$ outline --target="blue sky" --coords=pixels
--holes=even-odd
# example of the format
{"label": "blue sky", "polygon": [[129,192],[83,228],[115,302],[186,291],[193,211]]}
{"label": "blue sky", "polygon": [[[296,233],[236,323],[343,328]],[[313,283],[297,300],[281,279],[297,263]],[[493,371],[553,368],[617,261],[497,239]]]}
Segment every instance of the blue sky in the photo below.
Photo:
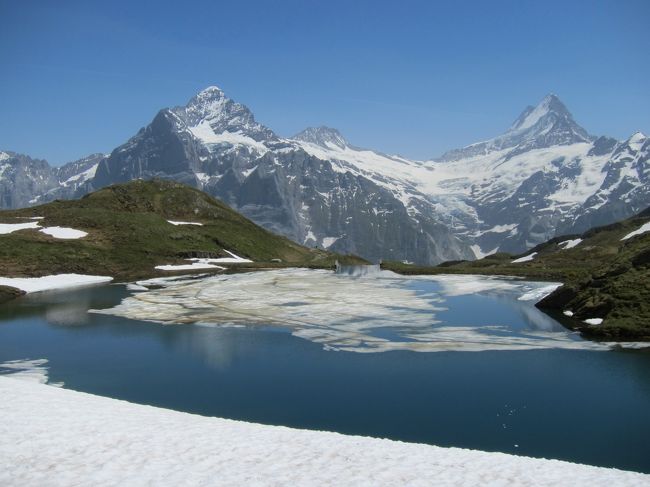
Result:
{"label": "blue sky", "polygon": [[354,144],[423,159],[503,132],[527,104],[534,104],[550,91],[558,95],[588,132],[625,138],[638,129],[650,133],[650,28],[650,2],[646,0],[590,1],[480,1],[450,2],[416,1],[239,1],[235,2],[95,1],[30,1],[0,0],[0,111],[0,149],[19,151],[58,164],[98,151],[109,152],[150,121],[160,108],[184,104],[194,93],[209,85],[219,85],[230,97],[249,106],[259,120],[284,137],[313,124],[335,126]]}

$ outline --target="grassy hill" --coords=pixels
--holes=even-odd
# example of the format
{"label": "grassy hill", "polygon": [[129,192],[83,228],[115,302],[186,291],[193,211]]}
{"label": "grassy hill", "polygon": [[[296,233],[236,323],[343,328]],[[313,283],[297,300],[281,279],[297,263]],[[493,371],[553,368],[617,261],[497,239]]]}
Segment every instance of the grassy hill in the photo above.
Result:
{"label": "grassy hill", "polygon": [[[435,267],[421,267],[392,262],[383,263],[383,267],[403,274],[448,274],[452,273],[519,276],[532,279],[561,281],[566,284],[538,303],[538,307],[552,314],[560,315],[565,311],[572,311],[573,317],[563,317],[562,322],[592,338],[624,340],[650,340],[650,231],[622,240],[627,235],[650,221],[650,208],[636,216],[614,224],[593,229],[583,234],[555,238],[519,256],[504,254],[495,254],[477,261],[448,262]],[[601,325],[589,325],[583,321],[592,318],[604,318]],[[512,263],[519,258],[534,254],[530,261]],[[566,242],[582,240],[570,249]]]}
{"label": "grassy hill", "polygon": [[[28,277],[59,273],[76,273],[114,276],[116,280],[128,280],[168,273],[153,270],[156,265],[188,263],[183,259],[191,257],[229,257],[225,250],[255,261],[245,267],[288,266],[332,267],[336,260],[363,263],[361,258],[342,256],[316,249],[309,249],[263,229],[219,201],[200,191],[175,182],[159,180],[147,181],[138,180],[108,187],[87,195],[80,200],[58,201],[35,207],[10,211],[0,211],[0,223],[26,222],[26,217],[42,217],[40,227],[62,226],[89,232],[86,237],[75,240],[56,239],[35,229],[26,229],[7,234],[0,235],[0,274],[7,277]],[[168,220],[203,223],[201,225],[172,225]]]}

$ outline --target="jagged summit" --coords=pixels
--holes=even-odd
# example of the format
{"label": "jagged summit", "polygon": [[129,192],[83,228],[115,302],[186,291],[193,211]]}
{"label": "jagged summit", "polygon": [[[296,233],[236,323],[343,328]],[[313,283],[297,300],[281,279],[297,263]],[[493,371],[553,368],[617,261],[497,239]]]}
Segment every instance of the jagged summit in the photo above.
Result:
{"label": "jagged summit", "polygon": [[211,85],[200,91],[197,95],[198,96],[219,95],[223,95],[223,90],[219,87],[215,85]]}
{"label": "jagged summit", "polygon": [[560,117],[572,116],[562,101],[554,94],[547,94],[537,106],[528,106],[516,120],[512,125],[509,131],[525,130],[533,126],[543,118],[551,114]]}
{"label": "jagged summit", "polygon": [[170,109],[175,115],[185,122],[188,127],[201,127],[200,131],[205,135],[206,129],[210,137],[210,132],[217,135],[227,132],[243,134],[257,141],[268,140],[277,138],[271,130],[257,122],[251,110],[247,107],[227,97],[223,91],[217,86],[209,86],[191,98],[186,106]]}
{"label": "jagged summit", "polygon": [[556,94],[548,94],[535,106],[527,106],[506,132],[502,135],[489,140],[445,153],[437,160],[448,161],[485,155],[492,152],[510,149],[512,155],[535,149],[586,142],[591,142],[596,139],[575,122],[571,113]]}
{"label": "jagged summit", "polygon": [[328,149],[334,146],[340,148],[350,147],[348,142],[338,130],[327,126],[320,126],[318,127],[309,127],[292,137],[292,139],[314,144]]}

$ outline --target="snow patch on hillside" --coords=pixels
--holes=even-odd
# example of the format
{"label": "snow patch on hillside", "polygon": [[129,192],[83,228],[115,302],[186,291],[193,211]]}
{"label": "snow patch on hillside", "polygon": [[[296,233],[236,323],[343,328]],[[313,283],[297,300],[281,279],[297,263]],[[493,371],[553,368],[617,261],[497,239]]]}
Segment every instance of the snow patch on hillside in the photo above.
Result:
{"label": "snow patch on hillside", "polygon": [[563,247],[561,248],[565,250],[573,248],[580,244],[582,241],[581,237],[576,239],[568,240],[559,243],[558,246]]}
{"label": "snow patch on hillside", "polygon": [[521,263],[528,262],[533,260],[537,254],[537,252],[534,252],[530,254],[511,261],[511,263]]}
{"label": "snow patch on hillside", "polygon": [[88,235],[88,233],[84,231],[78,230],[72,228],[55,226],[53,227],[46,227],[41,229],[40,232],[51,236],[58,239],[77,239],[82,238]]}
{"label": "snow patch on hillside", "polygon": [[7,234],[24,229],[34,229],[39,227],[39,221],[31,221],[33,222],[15,223],[0,223],[0,234]]}
{"label": "snow patch on hillside", "polygon": [[70,288],[97,284],[109,282],[114,278],[107,276],[84,275],[78,274],[58,274],[40,277],[28,278],[16,278],[0,277],[0,285],[12,287],[19,289],[28,293]]}
{"label": "snow patch on hillside", "polygon": [[193,222],[177,221],[167,220],[167,222],[173,225],[177,226],[184,225],[188,225],[203,226],[203,223]]}
{"label": "snow patch on hillside", "polygon": [[629,233],[622,238],[621,237],[621,241],[623,241],[650,231],[650,222],[643,224],[639,229]]}

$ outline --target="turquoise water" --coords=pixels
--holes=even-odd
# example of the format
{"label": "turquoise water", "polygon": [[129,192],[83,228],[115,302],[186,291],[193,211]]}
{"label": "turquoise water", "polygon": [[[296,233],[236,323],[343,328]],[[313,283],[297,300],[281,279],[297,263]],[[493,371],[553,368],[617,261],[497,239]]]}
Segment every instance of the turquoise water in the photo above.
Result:
{"label": "turquoise water", "polygon": [[[259,422],[364,435],[565,460],[650,472],[650,414],[650,353],[643,351],[542,350],[420,353],[408,351],[365,353],[326,351],[322,345],[292,336],[288,330],[270,326],[224,328],[196,325],[163,325],[85,312],[89,309],[110,308],[129,294],[123,286],[113,285],[72,291],[34,295],[0,306],[0,361],[47,358],[50,382],[63,382],[66,388],[189,412]],[[445,298],[445,308],[435,318],[451,326],[500,322],[516,331],[543,325],[563,329],[531,305],[506,296],[480,294]],[[381,327],[382,338],[400,337],[399,331]],[[424,292],[437,288],[435,283],[417,282]]]}

